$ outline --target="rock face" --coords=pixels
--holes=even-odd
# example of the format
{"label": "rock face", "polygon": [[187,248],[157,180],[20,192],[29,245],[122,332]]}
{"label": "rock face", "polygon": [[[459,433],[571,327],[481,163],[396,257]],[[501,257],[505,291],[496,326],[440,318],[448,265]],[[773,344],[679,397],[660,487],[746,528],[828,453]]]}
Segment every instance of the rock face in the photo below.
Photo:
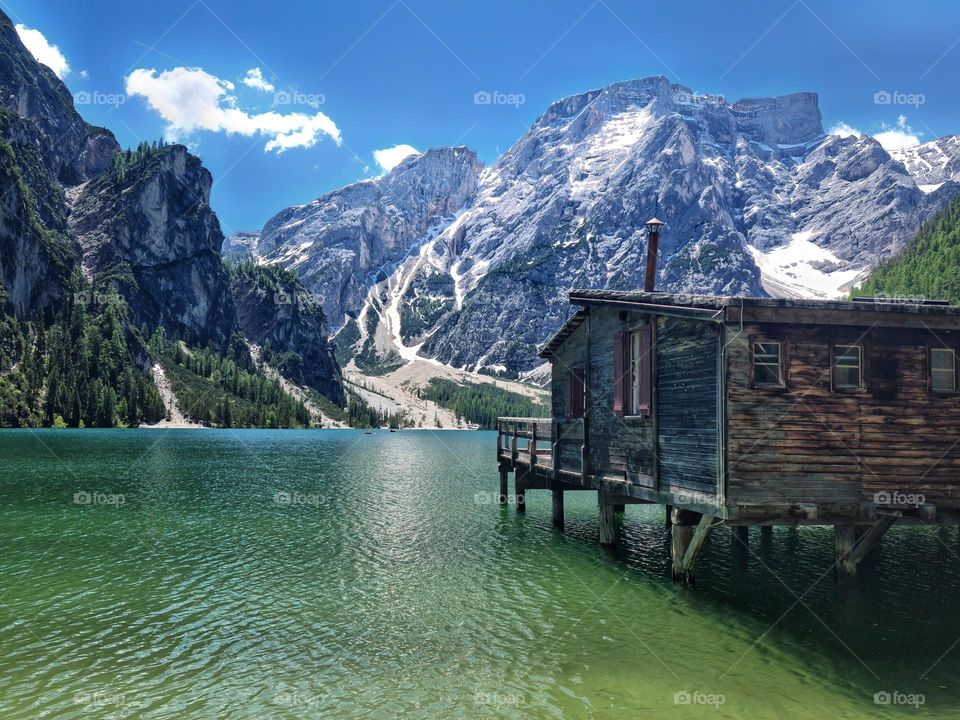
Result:
{"label": "rock face", "polygon": [[[21,318],[37,317],[44,309],[57,306],[69,292],[71,275],[80,271],[96,290],[116,289],[126,302],[127,321],[134,326],[162,327],[194,342],[225,350],[236,333],[249,329],[256,343],[269,339],[273,347],[316,388],[338,403],[343,397],[339,370],[332,358],[322,313],[315,311],[280,312],[258,320],[256,298],[262,286],[256,277],[249,278],[252,286],[245,290],[240,279],[232,285],[221,258],[222,231],[209,202],[212,176],[184,146],[146,146],[122,153],[112,134],[86,124],[75,109],[69,91],[50,69],[38,63],[21,43],[9,18],[0,12],[0,320],[6,311]],[[238,324],[234,295],[242,301],[244,324]]]}
{"label": "rock face", "polygon": [[98,174],[108,166],[119,147],[110,131],[88,125],[74,109],[73,99],[66,87],[48,67],[37,62],[24,47],[10,18],[0,12],[0,105],[20,116],[31,119],[39,130],[38,140],[43,156],[54,174],[65,185],[78,184]]}
{"label": "rock face", "polygon": [[229,278],[219,255],[223,237],[218,221],[209,204],[212,176],[184,146],[174,145],[143,153],[120,175],[112,169],[84,185],[74,201],[69,226],[82,249],[84,272],[92,278],[111,278],[134,312],[136,325],[163,326],[170,332],[178,331],[202,343],[211,341],[220,348],[226,344],[234,327],[235,315],[229,289]]}
{"label": "rock face", "polygon": [[[879,260],[901,249],[924,220],[958,190],[960,152],[953,138],[891,154],[874,137],[825,135],[815,93],[727,102],[723,97],[698,95],[661,77],[650,77],[576,95],[553,103],[520,140],[480,175],[457,217],[434,238],[410,232],[403,241],[393,229],[386,233],[392,246],[418,248],[394,268],[388,263],[364,281],[371,288],[350,331],[360,350],[368,347],[373,326],[379,351],[408,356],[414,352],[458,367],[514,375],[534,370],[540,364],[535,352],[569,315],[566,293],[572,287],[633,289],[641,286],[646,254],[645,221],[654,214],[668,223],[661,242],[656,288],[667,291],[732,295],[839,296]],[[350,196],[351,203],[329,201],[322,225],[312,225],[302,207],[283,212],[264,229],[261,252],[265,260],[300,269],[306,284],[324,298],[325,307],[343,307],[344,287],[329,278],[352,266],[336,257],[362,257],[384,227],[372,224],[366,234],[333,231],[328,228],[359,225],[349,218],[368,215],[377,204],[359,185],[324,197]],[[349,282],[349,307],[355,307],[364,282]],[[336,327],[344,316],[332,311],[327,315]]]}
{"label": "rock face", "polygon": [[344,401],[341,376],[328,337],[325,317],[321,308],[310,293],[290,274],[275,267],[249,265],[239,267],[233,274],[230,288],[239,326],[244,337],[261,346],[269,345],[275,353],[273,363],[286,378],[300,385],[310,386],[340,406]]}
{"label": "rock face", "polygon": [[[255,243],[257,255],[272,263],[296,270],[304,283],[321,297],[325,314],[334,327],[340,326],[348,316],[356,316],[370,287],[392,274],[398,263],[427,239],[439,233],[475,195],[481,165],[472,151],[461,147],[430,150],[407,158],[389,173],[378,179],[356,183],[321,197],[306,205],[287,208],[267,222]],[[239,240],[231,239],[231,247],[240,246]]]}

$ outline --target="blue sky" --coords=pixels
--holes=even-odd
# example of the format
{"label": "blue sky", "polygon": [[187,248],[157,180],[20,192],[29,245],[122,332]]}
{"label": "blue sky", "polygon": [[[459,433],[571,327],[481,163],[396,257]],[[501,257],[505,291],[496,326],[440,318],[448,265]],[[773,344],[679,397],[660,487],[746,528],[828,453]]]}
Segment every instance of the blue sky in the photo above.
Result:
{"label": "blue sky", "polygon": [[[278,210],[383,171],[373,153],[403,144],[419,149],[465,143],[488,164],[511,145],[554,99],[621,80],[662,74],[703,94],[721,94],[730,99],[812,90],[818,92],[826,129],[842,124],[873,134],[887,130],[894,141],[925,141],[960,131],[960,99],[955,80],[960,70],[960,3],[802,0],[648,2],[609,0],[486,0],[482,2],[423,0],[356,0],[349,2],[170,0],[163,2],[0,0],[0,6],[14,21],[43,35],[32,37],[53,64],[61,60],[41,43],[54,44],[69,68],[58,68],[70,90],[86,102],[78,108],[88,121],[111,128],[123,146],[166,135],[189,144],[215,176],[212,203],[226,232],[258,228]],[[476,104],[476,93],[499,93],[497,103]],[[388,166],[402,152],[380,155]]]}

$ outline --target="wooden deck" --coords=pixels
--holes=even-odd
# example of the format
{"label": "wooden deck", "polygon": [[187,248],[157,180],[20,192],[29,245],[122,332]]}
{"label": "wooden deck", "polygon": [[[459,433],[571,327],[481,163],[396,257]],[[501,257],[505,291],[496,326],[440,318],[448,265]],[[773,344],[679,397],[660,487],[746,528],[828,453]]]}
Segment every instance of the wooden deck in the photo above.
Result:
{"label": "wooden deck", "polygon": [[557,420],[550,418],[518,417],[503,417],[498,419],[497,460],[501,475],[501,495],[507,496],[506,474],[514,471],[516,480],[516,494],[522,499],[526,490],[535,489],[578,490],[597,490],[614,505],[649,503],[673,506],[681,497],[684,509],[721,518],[726,518],[726,509],[712,496],[671,487],[652,487],[650,482],[637,482],[625,473],[597,472],[588,466],[583,419]]}

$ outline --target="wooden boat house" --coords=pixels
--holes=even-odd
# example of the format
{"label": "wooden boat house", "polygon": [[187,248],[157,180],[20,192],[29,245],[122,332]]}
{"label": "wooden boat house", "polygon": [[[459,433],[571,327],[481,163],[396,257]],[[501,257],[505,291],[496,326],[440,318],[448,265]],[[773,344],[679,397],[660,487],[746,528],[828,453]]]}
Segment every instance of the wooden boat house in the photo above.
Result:
{"label": "wooden boat house", "polygon": [[943,303],[866,299],[844,302],[764,298],[696,297],[650,292],[575,290],[568,297],[579,308],[540,353],[552,364],[552,418],[501,418],[497,445],[502,497],[507,495],[507,472],[514,471],[519,510],[529,489],[552,489],[555,525],[563,526],[563,492],[586,489],[598,492],[601,543],[616,542],[615,512],[626,503],[659,503],[672,510],[672,556],[675,577],[690,579],[693,561],[711,525],[733,525],[741,536],[749,525],[814,524],[835,526],[838,570],[847,575],[893,523],[955,523],[960,516],[960,389],[957,354],[960,349],[960,308]]}

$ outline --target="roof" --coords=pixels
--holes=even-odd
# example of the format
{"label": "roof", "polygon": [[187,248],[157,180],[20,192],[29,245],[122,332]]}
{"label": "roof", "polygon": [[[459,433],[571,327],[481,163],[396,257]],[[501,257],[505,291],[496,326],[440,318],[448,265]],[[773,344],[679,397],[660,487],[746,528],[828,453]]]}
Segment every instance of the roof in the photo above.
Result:
{"label": "roof", "polygon": [[[852,300],[830,300],[720,296],[633,291],[574,289],[569,292],[570,303],[585,308],[598,305],[615,305],[659,315],[689,318],[715,322],[748,322],[753,321],[835,325],[874,325],[903,327],[960,329],[960,307],[941,300],[928,300],[916,297],[859,297]],[[540,352],[541,357],[548,357],[585,321],[586,311],[582,309],[571,316]]]}

